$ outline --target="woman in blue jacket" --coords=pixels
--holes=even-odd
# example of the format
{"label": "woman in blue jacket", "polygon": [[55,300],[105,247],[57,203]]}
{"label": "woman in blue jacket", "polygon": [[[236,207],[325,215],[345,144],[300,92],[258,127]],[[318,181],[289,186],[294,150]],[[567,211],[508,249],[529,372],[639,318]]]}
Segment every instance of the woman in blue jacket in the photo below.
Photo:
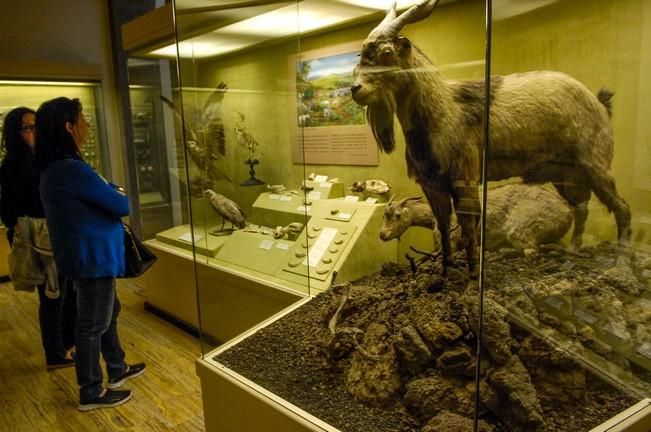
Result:
{"label": "woman in blue jacket", "polygon": [[[145,369],[144,363],[128,365],[118,337],[117,322],[120,306],[116,293],[116,277],[124,274],[125,265],[123,228],[121,218],[129,214],[128,198],[122,189],[109,183],[94,171],[81,157],[81,150],[89,134],[89,125],[83,115],[80,100],[61,97],[43,103],[36,113],[36,163],[41,168],[40,191],[49,230],[53,253],[59,274],[72,280],[76,288],[77,296],[76,351],[75,364],[80,393],[79,409],[83,411],[120,405],[131,397],[131,390],[115,390],[129,379],[141,375]],[[108,388],[104,388],[100,359],[100,351],[107,366]]]}

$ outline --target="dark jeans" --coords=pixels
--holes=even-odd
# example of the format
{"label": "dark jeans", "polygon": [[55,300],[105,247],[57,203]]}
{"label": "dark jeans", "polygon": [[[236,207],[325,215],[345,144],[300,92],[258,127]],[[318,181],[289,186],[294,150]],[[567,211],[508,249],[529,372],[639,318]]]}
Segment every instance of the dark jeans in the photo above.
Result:
{"label": "dark jeans", "polygon": [[80,387],[80,402],[85,403],[99,396],[103,390],[103,377],[100,362],[100,352],[106,364],[107,374],[111,378],[119,376],[127,369],[124,360],[125,355],[120,345],[117,328],[117,319],[121,306],[116,294],[115,278],[76,279],[74,283],[77,293],[76,357],[75,357],[77,380]]}
{"label": "dark jeans", "polygon": [[59,284],[60,296],[56,299],[51,299],[45,295],[45,285],[38,285],[39,303],[39,319],[42,343],[45,353],[47,364],[55,364],[62,361],[65,357],[67,350],[71,348],[75,345],[75,335],[74,335],[76,315],[76,305],[74,289],[69,280],[63,278],[59,278]]}
{"label": "dark jeans", "polygon": [[[37,286],[39,297],[39,320],[42,343],[45,353],[47,364],[55,364],[60,362],[65,358],[67,351],[75,345],[76,305],[75,289],[71,280],[60,277],[58,281],[60,292],[59,298],[51,299],[45,295],[45,284]],[[15,232],[14,227],[7,227],[7,239],[11,248]]]}

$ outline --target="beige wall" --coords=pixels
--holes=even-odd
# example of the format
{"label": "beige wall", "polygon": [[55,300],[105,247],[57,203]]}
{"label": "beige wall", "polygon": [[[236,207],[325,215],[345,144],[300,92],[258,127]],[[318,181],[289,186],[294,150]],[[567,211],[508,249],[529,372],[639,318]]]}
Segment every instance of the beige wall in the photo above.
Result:
{"label": "beige wall", "polygon": [[97,65],[97,78],[101,80],[110,159],[112,179],[121,184],[125,183],[122,146],[123,134],[112,67],[111,42],[109,26],[108,7],[105,0],[24,0],[18,1],[2,0],[0,10],[0,76],[13,78],[32,77],[48,78],[53,77],[63,78],[68,73],[74,77],[85,71],[85,65]]}

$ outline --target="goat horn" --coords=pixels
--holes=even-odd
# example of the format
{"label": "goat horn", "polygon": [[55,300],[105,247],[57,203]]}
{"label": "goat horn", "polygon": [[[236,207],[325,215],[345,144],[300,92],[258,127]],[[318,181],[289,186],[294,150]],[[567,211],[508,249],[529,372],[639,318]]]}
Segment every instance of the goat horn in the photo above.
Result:
{"label": "goat horn", "polygon": [[397,2],[393,1],[390,7],[387,11],[385,16],[381,23],[375,28],[378,28],[386,25],[390,25],[396,18],[397,14],[396,7],[397,9]]}
{"label": "goat horn", "polygon": [[407,201],[416,200],[421,200],[422,198],[422,196],[417,196],[415,197],[408,197],[401,200],[398,204],[398,206],[403,206]]}
{"label": "goat horn", "polygon": [[395,194],[393,194],[390,198],[387,204],[387,206],[390,206],[392,203],[395,197]]}
{"label": "goat horn", "polygon": [[396,36],[405,25],[420,21],[428,17],[439,2],[439,0],[423,0],[418,4],[413,6],[396,18],[396,5],[395,1],[382,22],[369,34],[369,37],[376,37],[383,36],[392,37]]}

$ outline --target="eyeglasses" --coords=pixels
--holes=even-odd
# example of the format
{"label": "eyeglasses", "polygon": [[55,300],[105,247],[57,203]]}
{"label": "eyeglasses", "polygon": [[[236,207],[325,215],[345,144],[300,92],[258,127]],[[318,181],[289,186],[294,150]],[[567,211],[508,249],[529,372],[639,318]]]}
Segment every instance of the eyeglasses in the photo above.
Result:
{"label": "eyeglasses", "polygon": [[27,125],[23,125],[18,129],[22,132],[25,133],[30,132],[34,132],[35,130],[35,125],[33,124],[25,124]]}

